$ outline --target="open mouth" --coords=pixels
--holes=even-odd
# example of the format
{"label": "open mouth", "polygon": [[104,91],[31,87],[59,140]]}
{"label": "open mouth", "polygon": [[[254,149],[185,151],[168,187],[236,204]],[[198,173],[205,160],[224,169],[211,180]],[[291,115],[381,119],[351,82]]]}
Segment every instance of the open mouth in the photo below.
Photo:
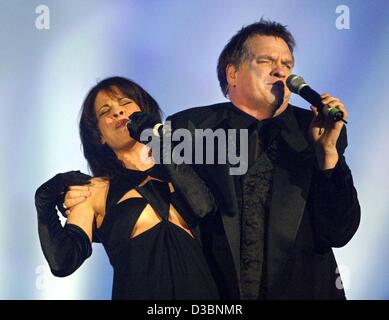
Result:
{"label": "open mouth", "polygon": [[284,83],[281,81],[277,81],[273,83],[269,83],[269,86],[270,84],[273,88],[278,89],[283,89],[284,87]]}
{"label": "open mouth", "polygon": [[126,126],[126,125],[128,121],[128,119],[124,119],[117,121],[115,125],[115,128],[118,129],[123,127]]}

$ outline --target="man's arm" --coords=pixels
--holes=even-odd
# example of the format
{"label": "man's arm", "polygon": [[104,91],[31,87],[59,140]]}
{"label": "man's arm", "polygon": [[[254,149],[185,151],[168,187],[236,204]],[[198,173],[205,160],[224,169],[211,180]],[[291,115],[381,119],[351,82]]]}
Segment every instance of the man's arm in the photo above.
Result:
{"label": "man's arm", "polygon": [[357,196],[357,192],[354,186],[351,172],[347,164],[343,154],[347,144],[347,136],[345,126],[341,133],[337,144],[338,160],[334,168],[325,170],[318,168],[314,174],[311,187],[310,200],[313,226],[315,230],[315,235],[320,241],[320,243],[327,247],[343,247],[353,237],[360,223],[360,206]]}

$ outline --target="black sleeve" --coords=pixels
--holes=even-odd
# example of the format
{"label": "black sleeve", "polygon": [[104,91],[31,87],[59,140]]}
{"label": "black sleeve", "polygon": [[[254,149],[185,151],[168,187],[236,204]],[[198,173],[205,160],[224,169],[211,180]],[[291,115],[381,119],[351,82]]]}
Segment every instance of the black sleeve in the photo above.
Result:
{"label": "black sleeve", "polygon": [[346,133],[343,129],[339,145],[338,143],[339,159],[337,165],[333,169],[321,171],[317,169],[314,174],[312,184],[311,196],[313,216],[313,224],[315,231],[315,235],[323,245],[330,247],[342,247],[350,241],[358,228],[360,221],[360,207],[353,181],[352,175],[343,155],[343,152],[347,145]]}
{"label": "black sleeve", "polygon": [[55,276],[62,277],[68,276],[78,269],[81,265],[92,253],[92,249],[90,241],[86,233],[79,227],[73,224],[66,224],[63,228],[56,211],[54,208],[52,212],[47,212],[43,217],[38,215],[38,229],[41,246],[45,257],[49,264],[51,271]]}
{"label": "black sleeve", "polygon": [[172,164],[174,163],[164,165],[165,170],[168,174],[173,184],[177,191],[189,206],[196,217],[202,218],[207,215],[216,212],[217,208],[216,202],[214,197],[205,183],[197,174],[189,164]]}
{"label": "black sleeve", "polygon": [[[205,181],[196,173],[191,164],[182,163],[180,164],[175,164],[171,158],[171,154],[167,153],[163,148],[162,153],[161,162],[165,170],[169,176],[175,188],[190,208],[197,218],[202,218],[209,214],[215,213],[217,210],[217,204],[213,194],[208,187]],[[172,141],[171,151],[174,149],[174,145]],[[169,116],[166,121],[171,121]],[[175,129],[172,124],[172,129]],[[192,148],[192,145],[188,146]]]}

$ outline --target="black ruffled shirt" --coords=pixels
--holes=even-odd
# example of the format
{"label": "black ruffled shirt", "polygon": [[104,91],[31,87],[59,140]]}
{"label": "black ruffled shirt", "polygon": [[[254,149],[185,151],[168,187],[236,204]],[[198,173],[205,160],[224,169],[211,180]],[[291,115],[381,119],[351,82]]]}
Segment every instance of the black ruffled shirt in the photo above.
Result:
{"label": "black ruffled shirt", "polygon": [[268,203],[273,175],[274,163],[277,153],[278,138],[282,125],[283,113],[279,116],[272,119],[260,121],[231,105],[229,112],[229,127],[236,129],[248,129],[248,171],[243,175],[237,176],[236,183],[236,188],[239,194],[238,198],[241,210],[240,211],[241,238],[240,249],[241,254],[240,263],[240,282],[242,299],[264,299],[266,296],[266,261],[264,260],[266,247],[266,223],[267,215],[269,210]]}

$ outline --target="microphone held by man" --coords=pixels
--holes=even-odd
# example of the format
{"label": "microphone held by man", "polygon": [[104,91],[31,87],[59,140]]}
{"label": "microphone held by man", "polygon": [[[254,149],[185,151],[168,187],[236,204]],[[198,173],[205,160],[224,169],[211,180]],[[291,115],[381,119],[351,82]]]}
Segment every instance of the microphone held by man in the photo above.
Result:
{"label": "microphone held by man", "polygon": [[322,114],[336,122],[337,121],[342,121],[347,124],[347,122],[344,118],[344,113],[336,107],[330,107],[322,103],[322,98],[319,93],[318,93],[309,86],[302,77],[294,74],[292,74],[286,79],[286,84],[290,91],[294,93],[299,95],[314,106],[316,106]]}

